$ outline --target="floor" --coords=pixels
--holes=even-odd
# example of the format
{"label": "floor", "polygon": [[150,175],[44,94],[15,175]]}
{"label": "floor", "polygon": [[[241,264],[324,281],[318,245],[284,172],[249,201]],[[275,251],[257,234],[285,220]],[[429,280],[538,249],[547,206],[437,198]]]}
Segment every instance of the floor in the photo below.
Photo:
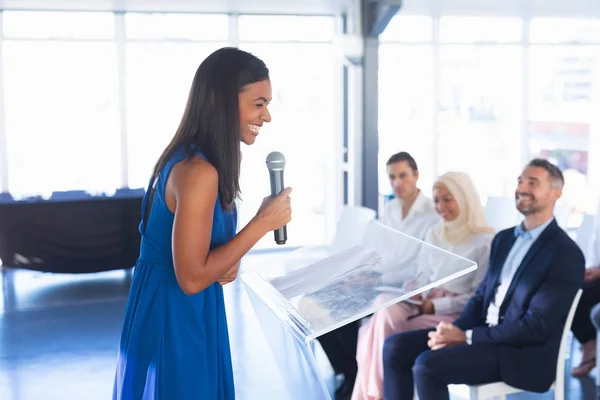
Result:
{"label": "floor", "polygon": [[[114,365],[130,277],[122,271],[78,276],[47,274],[19,270],[7,272],[6,286],[0,299],[0,400],[21,400],[70,399],[103,400],[111,398]],[[236,281],[225,289],[236,385],[236,398],[242,400],[269,399],[290,399],[280,376],[280,371],[261,330],[242,284]],[[568,379],[566,400],[596,400],[593,379]],[[263,265],[277,259],[278,253],[250,254],[244,261],[243,269]],[[334,378],[325,357],[317,347],[319,368],[331,390],[334,385]],[[514,400],[554,398],[551,393],[541,395],[525,394],[508,397]],[[579,356],[575,350],[572,360],[579,363]],[[294,371],[288,371],[287,375],[294,376]],[[566,371],[571,370],[569,359]]]}

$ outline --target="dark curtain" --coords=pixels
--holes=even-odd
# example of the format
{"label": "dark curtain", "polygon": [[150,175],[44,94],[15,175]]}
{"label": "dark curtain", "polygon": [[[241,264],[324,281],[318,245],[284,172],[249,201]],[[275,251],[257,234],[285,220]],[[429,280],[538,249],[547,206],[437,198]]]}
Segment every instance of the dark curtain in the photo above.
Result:
{"label": "dark curtain", "polygon": [[112,197],[95,198],[91,197],[85,200],[0,202],[0,258],[4,265],[40,271],[63,273],[84,273],[124,269],[133,267],[139,254],[140,238],[138,227],[140,222],[142,196],[120,198]]}

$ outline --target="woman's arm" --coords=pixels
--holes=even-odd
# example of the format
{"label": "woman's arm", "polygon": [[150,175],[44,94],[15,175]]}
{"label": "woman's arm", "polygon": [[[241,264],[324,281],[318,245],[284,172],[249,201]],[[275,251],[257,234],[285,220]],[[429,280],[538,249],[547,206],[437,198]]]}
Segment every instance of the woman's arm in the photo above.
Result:
{"label": "woman's arm", "polygon": [[218,284],[224,285],[232,282],[236,279],[238,274],[241,261],[240,261],[229,270],[225,275],[217,280]]}
{"label": "woman's arm", "polygon": [[268,232],[284,225],[291,220],[291,210],[289,198],[290,189],[286,189],[274,199],[265,201],[256,216],[228,243],[209,251],[212,229],[214,207],[218,192],[218,173],[212,165],[200,157],[196,157],[188,162],[179,163],[174,166],[167,183],[166,196],[174,202],[174,222],[172,236],[172,248],[176,277],[180,287],[188,295],[196,294],[220,279]]}
{"label": "woman's arm", "polygon": [[479,241],[478,247],[474,248],[472,253],[464,256],[477,263],[477,269],[470,274],[471,278],[465,292],[461,293],[457,296],[449,296],[431,299],[433,303],[435,314],[445,314],[461,313],[475,293],[475,292],[485,276],[488,268],[491,244],[491,242],[486,242],[482,245]]}

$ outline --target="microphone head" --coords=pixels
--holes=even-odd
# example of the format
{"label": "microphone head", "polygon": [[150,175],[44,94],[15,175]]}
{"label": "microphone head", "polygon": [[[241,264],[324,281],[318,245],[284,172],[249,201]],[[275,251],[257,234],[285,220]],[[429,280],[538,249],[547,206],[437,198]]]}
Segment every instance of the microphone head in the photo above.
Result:
{"label": "microphone head", "polygon": [[283,170],[285,167],[286,161],[284,155],[279,152],[275,151],[268,154],[268,155],[266,159],[266,164],[269,171],[274,171]]}

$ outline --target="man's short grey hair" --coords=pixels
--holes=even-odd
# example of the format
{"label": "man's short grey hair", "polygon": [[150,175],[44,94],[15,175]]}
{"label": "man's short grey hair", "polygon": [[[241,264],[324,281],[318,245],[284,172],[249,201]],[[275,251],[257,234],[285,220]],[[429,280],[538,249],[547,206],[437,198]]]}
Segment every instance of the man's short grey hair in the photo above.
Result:
{"label": "man's short grey hair", "polygon": [[537,158],[530,161],[527,166],[530,167],[537,167],[542,168],[547,171],[550,177],[551,182],[553,186],[562,188],[564,185],[564,177],[562,171],[558,167],[545,159]]}

